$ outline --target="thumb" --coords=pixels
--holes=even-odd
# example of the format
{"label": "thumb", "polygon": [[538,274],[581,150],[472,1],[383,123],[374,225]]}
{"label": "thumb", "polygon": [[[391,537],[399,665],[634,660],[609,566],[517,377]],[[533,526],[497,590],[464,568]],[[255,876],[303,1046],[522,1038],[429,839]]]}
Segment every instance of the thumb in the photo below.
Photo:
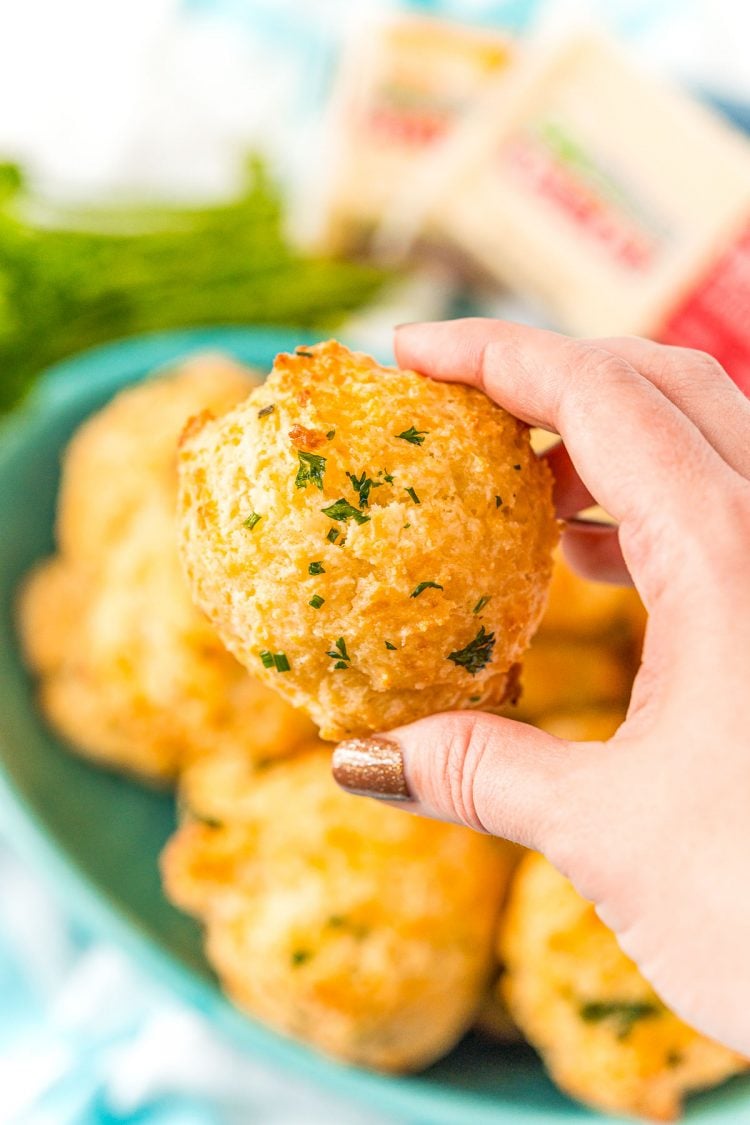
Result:
{"label": "thumb", "polygon": [[349,740],[338,745],[333,756],[333,774],[338,783],[353,793],[404,803],[406,808],[422,815],[459,823],[515,842],[551,856],[567,854],[583,823],[590,829],[590,813],[597,808],[596,791],[603,764],[609,757],[600,743],[571,743],[517,721],[478,712],[457,712],[431,716],[378,737]]}

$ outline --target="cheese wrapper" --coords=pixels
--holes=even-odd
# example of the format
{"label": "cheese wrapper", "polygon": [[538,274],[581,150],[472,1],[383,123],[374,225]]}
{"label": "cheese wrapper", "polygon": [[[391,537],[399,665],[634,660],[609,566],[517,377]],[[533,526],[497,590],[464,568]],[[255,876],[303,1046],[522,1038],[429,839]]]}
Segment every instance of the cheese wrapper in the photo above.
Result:
{"label": "cheese wrapper", "polygon": [[717,355],[741,384],[750,385],[750,147],[746,138],[693,99],[640,73],[612,44],[583,35],[517,67],[510,92],[505,83],[501,98],[490,97],[464,125],[454,141],[454,173],[444,185],[430,217],[435,228],[498,280],[540,302],[546,314],[563,329],[578,335],[637,334],[703,348]]}
{"label": "cheese wrapper", "polygon": [[361,248],[374,228],[379,225],[424,160],[434,157],[492,79],[507,68],[516,51],[508,35],[421,16],[395,16],[374,22],[344,54],[337,87],[332,98],[328,124],[330,161],[324,193],[319,240],[329,251],[339,252]]}

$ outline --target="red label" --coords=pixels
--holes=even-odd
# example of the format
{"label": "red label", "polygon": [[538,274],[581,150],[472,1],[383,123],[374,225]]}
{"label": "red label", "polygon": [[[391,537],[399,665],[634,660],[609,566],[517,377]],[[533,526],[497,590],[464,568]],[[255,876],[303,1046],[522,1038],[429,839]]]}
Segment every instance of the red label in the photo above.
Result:
{"label": "red label", "polygon": [[597,160],[596,155],[584,147],[557,122],[543,121],[514,137],[501,149],[500,160],[524,185],[546,201],[584,234],[603,248],[608,256],[628,270],[645,273],[651,268],[663,240],[664,232],[633,195],[621,176]]}
{"label": "red label", "polygon": [[710,268],[687,298],[670,317],[657,336],[661,342],[695,348],[707,352],[716,358],[745,393],[750,397],[750,224],[739,238]]}

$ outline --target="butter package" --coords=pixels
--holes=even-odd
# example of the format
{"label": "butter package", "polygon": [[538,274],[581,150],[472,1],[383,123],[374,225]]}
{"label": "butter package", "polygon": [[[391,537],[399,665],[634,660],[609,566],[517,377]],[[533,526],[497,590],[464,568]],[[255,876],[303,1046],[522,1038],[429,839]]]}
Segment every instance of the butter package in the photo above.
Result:
{"label": "butter package", "polygon": [[380,19],[363,31],[344,53],[328,119],[329,153],[318,239],[327,249],[338,252],[361,248],[424,159],[440,148],[494,78],[507,68],[516,51],[512,39],[503,33],[470,27],[424,16],[404,15]]}
{"label": "butter package", "polygon": [[686,95],[642,74],[609,43],[582,35],[545,56],[517,66],[510,92],[506,81],[499,99],[490,94],[455,137],[450,155],[452,167],[431,207],[432,226],[501,282],[536,300],[552,323],[576,335],[635,334],[706,350],[722,362],[742,388],[750,392],[750,143],[718,116]]}

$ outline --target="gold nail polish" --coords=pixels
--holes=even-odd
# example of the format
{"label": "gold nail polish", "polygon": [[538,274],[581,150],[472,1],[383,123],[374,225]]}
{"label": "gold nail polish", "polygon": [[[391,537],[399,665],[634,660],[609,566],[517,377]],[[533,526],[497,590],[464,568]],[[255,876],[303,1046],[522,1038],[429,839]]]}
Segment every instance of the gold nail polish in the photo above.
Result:
{"label": "gold nail polish", "polygon": [[339,744],[333,752],[332,769],[334,778],[338,784],[353,794],[391,800],[411,800],[404,773],[402,755],[397,743],[383,738],[369,737],[350,739]]}

